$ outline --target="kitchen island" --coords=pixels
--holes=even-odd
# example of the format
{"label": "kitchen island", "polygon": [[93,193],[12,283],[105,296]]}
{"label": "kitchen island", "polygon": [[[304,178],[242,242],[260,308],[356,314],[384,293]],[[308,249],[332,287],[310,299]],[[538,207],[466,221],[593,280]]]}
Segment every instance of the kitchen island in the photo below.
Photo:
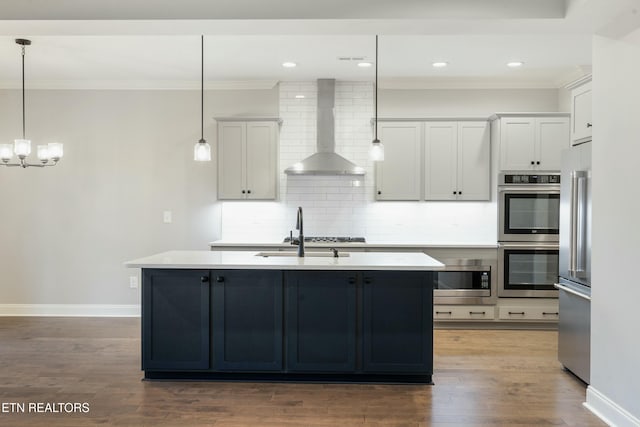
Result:
{"label": "kitchen island", "polygon": [[337,258],[328,250],[301,258],[276,252],[170,251],[125,263],[127,267],[142,268],[142,367],[146,379],[274,380],[317,381],[382,381],[431,383],[433,368],[433,290],[431,272],[445,268],[443,264],[422,253],[339,253]]}

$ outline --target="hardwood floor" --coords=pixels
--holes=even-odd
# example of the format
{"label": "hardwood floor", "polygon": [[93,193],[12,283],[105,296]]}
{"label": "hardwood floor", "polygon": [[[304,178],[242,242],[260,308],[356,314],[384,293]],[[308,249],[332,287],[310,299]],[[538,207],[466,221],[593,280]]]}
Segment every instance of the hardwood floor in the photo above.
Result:
{"label": "hardwood floor", "polygon": [[[557,335],[554,331],[529,331],[435,330],[435,385],[286,384],[278,383],[165,382],[141,381],[140,360],[140,319],[99,318],[0,318],[0,426],[85,426],[89,425],[148,426],[206,425],[213,426],[447,426],[605,426],[581,405],[585,397],[585,385],[563,370],[556,359]],[[28,402],[55,403],[88,402],[89,413],[29,413]],[[25,404],[25,413],[10,412],[12,402]]]}

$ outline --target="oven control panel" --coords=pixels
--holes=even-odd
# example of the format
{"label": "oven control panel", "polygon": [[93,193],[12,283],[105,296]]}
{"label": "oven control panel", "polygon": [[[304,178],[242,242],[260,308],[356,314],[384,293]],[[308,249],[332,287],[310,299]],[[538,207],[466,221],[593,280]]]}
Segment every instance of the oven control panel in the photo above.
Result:
{"label": "oven control panel", "polygon": [[503,174],[503,183],[506,184],[560,184],[560,174]]}

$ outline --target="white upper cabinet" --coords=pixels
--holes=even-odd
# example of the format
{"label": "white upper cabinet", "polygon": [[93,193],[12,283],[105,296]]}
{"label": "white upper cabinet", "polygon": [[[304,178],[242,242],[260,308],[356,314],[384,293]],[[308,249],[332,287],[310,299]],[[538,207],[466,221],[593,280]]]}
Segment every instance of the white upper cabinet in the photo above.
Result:
{"label": "white upper cabinet", "polygon": [[461,121],[459,122],[425,122],[425,147],[424,151],[425,179],[425,200],[490,200],[490,135],[488,121]]}
{"label": "white upper cabinet", "polygon": [[381,162],[376,162],[376,200],[419,200],[421,192],[421,136],[422,124],[418,122],[378,122],[378,129],[379,138],[385,147],[385,159]]}
{"label": "white upper cabinet", "polygon": [[573,145],[589,141],[592,139],[592,107],[591,80],[577,87],[573,88],[571,93],[572,105],[572,115],[571,138]]}
{"label": "white upper cabinet", "polygon": [[277,152],[278,126],[277,121],[228,121],[218,120],[218,198],[222,200],[268,200],[276,198],[277,188]]}
{"label": "white upper cabinet", "polygon": [[513,115],[498,115],[499,125],[499,135],[498,139],[500,144],[500,169],[508,171],[560,171],[560,154],[563,149],[570,147],[569,124],[569,118],[567,114],[559,113],[535,116]]}

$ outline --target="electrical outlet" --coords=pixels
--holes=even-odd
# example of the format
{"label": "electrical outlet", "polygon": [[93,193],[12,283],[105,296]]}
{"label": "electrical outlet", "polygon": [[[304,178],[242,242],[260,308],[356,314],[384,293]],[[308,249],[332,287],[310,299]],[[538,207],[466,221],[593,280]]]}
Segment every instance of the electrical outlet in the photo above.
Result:
{"label": "electrical outlet", "polygon": [[138,280],[137,276],[130,276],[129,279],[129,284],[131,289],[137,289],[138,287]]}
{"label": "electrical outlet", "polygon": [[163,222],[166,223],[172,223],[172,211],[164,211],[163,214]]}

